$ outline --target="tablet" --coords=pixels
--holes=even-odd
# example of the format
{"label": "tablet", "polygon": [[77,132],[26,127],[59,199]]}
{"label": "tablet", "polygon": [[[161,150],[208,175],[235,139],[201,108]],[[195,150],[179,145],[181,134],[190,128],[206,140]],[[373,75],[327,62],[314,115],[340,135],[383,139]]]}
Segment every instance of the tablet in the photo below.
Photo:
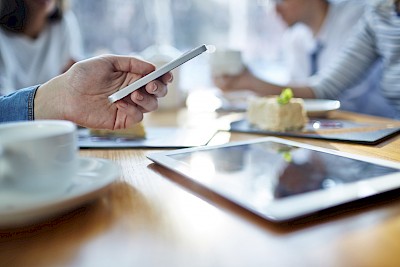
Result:
{"label": "tablet", "polygon": [[250,141],[230,143],[216,146],[207,146],[155,153],[147,155],[149,159],[180,174],[197,187],[205,188],[242,207],[270,221],[281,222],[290,220],[309,215],[318,211],[392,190],[400,188],[400,167],[399,163],[345,153],[272,137],[267,137]]}
{"label": "tablet", "polygon": [[144,86],[148,83],[158,78],[177,67],[199,55],[207,50],[206,45],[202,45],[189,51],[185,53],[178,58],[166,64],[145,76],[141,78],[124,88],[120,90],[108,97],[109,101],[112,103],[128,95],[138,89]]}

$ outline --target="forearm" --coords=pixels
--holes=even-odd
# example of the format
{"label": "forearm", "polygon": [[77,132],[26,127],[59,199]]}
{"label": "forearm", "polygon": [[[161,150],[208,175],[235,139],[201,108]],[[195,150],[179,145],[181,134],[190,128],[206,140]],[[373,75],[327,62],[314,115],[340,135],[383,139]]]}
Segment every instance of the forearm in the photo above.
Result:
{"label": "forearm", "polygon": [[40,86],[37,90],[34,101],[34,116],[36,120],[43,119],[66,119],[62,111],[67,103],[63,103],[63,96],[61,88],[62,84],[60,76],[58,76]]}
{"label": "forearm", "polygon": [[258,95],[262,96],[275,95],[279,95],[282,91],[284,89],[288,87],[290,87],[292,90],[295,97],[304,98],[315,98],[315,95],[311,88],[307,87],[291,86],[290,85],[284,86],[273,84],[256,78],[251,82],[250,86],[252,91],[253,91]]}
{"label": "forearm", "polygon": [[318,98],[324,98],[335,99],[345,90],[353,86],[363,79],[368,70],[378,58],[375,46],[375,38],[371,33],[369,25],[367,21],[363,21],[363,23],[357,32],[347,43],[345,48],[333,63],[324,71],[313,79],[310,84]]}

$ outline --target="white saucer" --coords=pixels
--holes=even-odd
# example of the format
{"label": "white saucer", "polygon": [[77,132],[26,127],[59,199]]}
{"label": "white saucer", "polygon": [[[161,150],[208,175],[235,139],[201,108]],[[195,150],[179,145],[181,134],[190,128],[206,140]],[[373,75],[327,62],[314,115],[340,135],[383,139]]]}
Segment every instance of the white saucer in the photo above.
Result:
{"label": "white saucer", "polygon": [[336,100],[318,99],[304,99],[304,107],[307,112],[308,116],[326,116],[329,111],[331,111],[336,110],[340,108],[340,101]]}
{"label": "white saucer", "polygon": [[[221,101],[221,105],[220,110],[224,111],[243,112],[247,111],[249,97],[255,96],[251,93],[245,92],[240,91],[238,92],[231,92],[223,94],[217,94],[217,96]],[[304,107],[307,113],[307,115],[312,117],[319,116],[323,117],[327,115],[329,111],[336,110],[340,108],[340,101],[336,100],[322,99],[304,99]]]}
{"label": "white saucer", "polygon": [[119,175],[119,168],[112,162],[104,159],[92,158],[79,158],[79,169],[75,176],[71,178],[72,182],[70,186],[63,191],[55,194],[42,195],[38,194],[30,194],[14,191],[2,191],[0,194],[0,227],[14,227],[29,224],[60,213],[78,206],[97,197],[99,193],[114,181]]}

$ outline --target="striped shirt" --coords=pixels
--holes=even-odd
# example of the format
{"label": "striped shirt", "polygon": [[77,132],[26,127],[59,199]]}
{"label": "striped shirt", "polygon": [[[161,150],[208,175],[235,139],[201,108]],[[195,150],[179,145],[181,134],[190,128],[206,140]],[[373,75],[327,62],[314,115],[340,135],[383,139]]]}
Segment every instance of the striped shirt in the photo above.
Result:
{"label": "striped shirt", "polygon": [[396,12],[394,7],[393,0],[381,0],[369,8],[365,14],[354,36],[350,39],[343,52],[333,64],[311,81],[311,87],[317,98],[335,99],[343,91],[351,87],[361,81],[371,66],[381,59],[383,66],[382,76],[380,82],[380,87],[382,94],[397,111],[395,117],[399,118],[400,112],[400,17]]}

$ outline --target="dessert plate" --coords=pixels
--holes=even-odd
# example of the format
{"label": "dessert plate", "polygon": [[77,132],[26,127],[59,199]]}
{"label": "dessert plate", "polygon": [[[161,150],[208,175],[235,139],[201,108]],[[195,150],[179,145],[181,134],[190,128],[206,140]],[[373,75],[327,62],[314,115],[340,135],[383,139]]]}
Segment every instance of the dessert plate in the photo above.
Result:
{"label": "dessert plate", "polygon": [[57,193],[41,194],[28,194],[24,192],[2,189],[0,191],[0,227],[15,227],[30,224],[61,213],[85,203],[96,198],[104,190],[119,176],[119,168],[113,163],[105,159],[89,158],[79,158],[79,169],[72,179],[71,185],[62,191],[54,191]]}
{"label": "dessert plate", "polygon": [[312,117],[321,116],[326,116],[329,111],[331,111],[336,110],[340,108],[340,101],[336,100],[316,99],[304,99],[304,107],[307,112],[307,115]]}
{"label": "dessert plate", "polygon": [[[313,117],[325,117],[329,111],[337,110],[341,107],[340,101],[336,100],[320,99],[304,99],[304,107],[306,111],[308,116]],[[226,111],[243,112],[247,110],[247,101],[249,97],[253,97],[255,95],[242,92],[232,93],[217,96],[221,99],[222,103],[220,109],[222,111]]]}

